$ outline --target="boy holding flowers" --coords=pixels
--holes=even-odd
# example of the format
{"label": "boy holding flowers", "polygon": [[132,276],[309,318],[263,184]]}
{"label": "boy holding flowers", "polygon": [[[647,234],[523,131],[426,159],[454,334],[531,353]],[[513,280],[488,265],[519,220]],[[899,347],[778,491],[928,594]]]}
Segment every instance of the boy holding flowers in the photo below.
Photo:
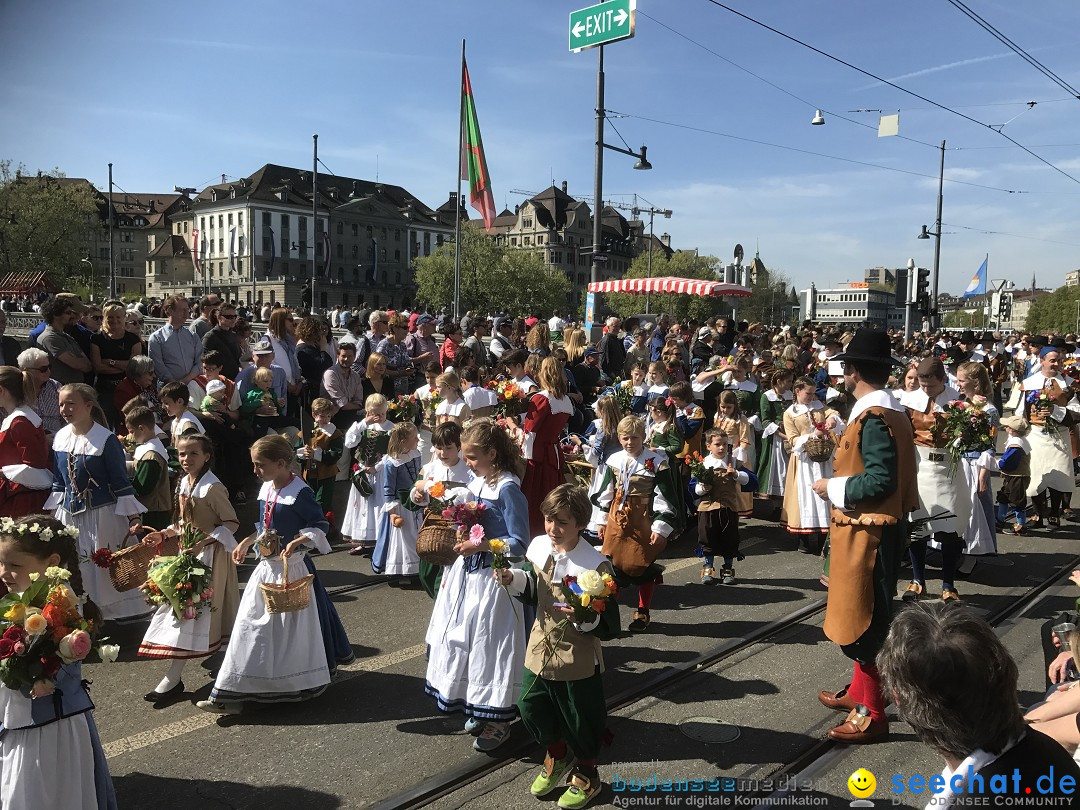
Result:
{"label": "boy holding flowers", "polygon": [[608,559],[579,538],[591,519],[591,505],[584,489],[565,483],[552,490],[541,503],[546,533],[533,539],[527,551],[525,568],[496,569],[495,575],[511,593],[537,605],[538,613],[526,650],[525,668],[518,707],[523,723],[537,742],[547,747],[543,769],[531,786],[532,795],[542,797],[564,785],[568,786],[557,803],[560,808],[584,808],[602,788],[595,762],[606,731],[606,710],[601,674],[604,668],[600,639],[617,634],[619,626],[613,570]]}

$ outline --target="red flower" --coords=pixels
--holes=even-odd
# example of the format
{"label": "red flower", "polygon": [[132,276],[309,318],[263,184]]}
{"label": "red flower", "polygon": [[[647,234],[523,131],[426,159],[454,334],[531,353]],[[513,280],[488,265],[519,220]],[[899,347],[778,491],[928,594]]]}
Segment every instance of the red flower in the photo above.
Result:
{"label": "red flower", "polygon": [[606,600],[602,599],[595,599],[590,602],[590,607],[595,613],[599,614],[603,613],[606,609]]}
{"label": "red flower", "polygon": [[654,459],[650,458],[645,461],[644,466],[645,470],[649,472],[655,472],[655,463]]}
{"label": "red flower", "polygon": [[13,642],[22,641],[22,632],[19,627],[12,625],[4,632],[2,638]]}
{"label": "red flower", "polygon": [[10,658],[14,653],[15,642],[5,637],[6,638],[0,638],[0,660]]}
{"label": "red flower", "polygon": [[52,640],[58,643],[71,632],[71,629],[64,625],[59,625],[52,628]]}
{"label": "red flower", "polygon": [[43,675],[47,678],[53,678],[57,673],[61,667],[62,663],[58,656],[53,655],[40,658],[43,670]]}
{"label": "red flower", "polygon": [[66,610],[62,607],[56,604],[48,603],[42,610],[42,614],[48,623],[50,627],[55,627],[65,624]]}
{"label": "red flower", "polygon": [[112,556],[112,551],[106,548],[102,548],[93,552],[90,556],[93,563],[97,566],[103,568],[107,568],[111,564]]}

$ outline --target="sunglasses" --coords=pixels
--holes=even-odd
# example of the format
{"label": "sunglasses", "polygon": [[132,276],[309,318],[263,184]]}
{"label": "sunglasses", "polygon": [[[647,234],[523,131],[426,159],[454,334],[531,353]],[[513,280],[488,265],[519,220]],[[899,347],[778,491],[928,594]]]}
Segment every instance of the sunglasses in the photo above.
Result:
{"label": "sunglasses", "polygon": [[34,366],[34,370],[41,372],[47,372],[51,370],[51,364],[47,364],[43,366],[35,367]]}

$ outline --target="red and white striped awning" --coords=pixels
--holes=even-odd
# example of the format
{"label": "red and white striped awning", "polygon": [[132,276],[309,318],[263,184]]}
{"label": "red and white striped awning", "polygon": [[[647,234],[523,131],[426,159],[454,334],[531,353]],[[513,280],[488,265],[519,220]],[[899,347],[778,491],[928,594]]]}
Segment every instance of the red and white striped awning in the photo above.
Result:
{"label": "red and white striped awning", "polygon": [[752,293],[749,287],[719,281],[681,278],[677,277],[656,277],[652,278],[636,278],[589,283],[588,292],[641,294],[670,293],[687,294],[696,296],[711,297],[729,296],[736,297],[749,297]]}

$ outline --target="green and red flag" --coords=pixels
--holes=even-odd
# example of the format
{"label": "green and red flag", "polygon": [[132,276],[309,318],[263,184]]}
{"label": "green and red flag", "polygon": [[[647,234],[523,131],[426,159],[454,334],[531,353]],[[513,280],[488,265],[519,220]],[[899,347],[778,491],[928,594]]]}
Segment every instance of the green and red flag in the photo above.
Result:
{"label": "green and red flag", "polygon": [[462,101],[461,108],[463,133],[461,163],[461,179],[469,181],[470,203],[483,219],[486,230],[490,230],[496,214],[494,201],[487,164],[477,117],[475,102],[467,67],[463,57],[462,70]]}

